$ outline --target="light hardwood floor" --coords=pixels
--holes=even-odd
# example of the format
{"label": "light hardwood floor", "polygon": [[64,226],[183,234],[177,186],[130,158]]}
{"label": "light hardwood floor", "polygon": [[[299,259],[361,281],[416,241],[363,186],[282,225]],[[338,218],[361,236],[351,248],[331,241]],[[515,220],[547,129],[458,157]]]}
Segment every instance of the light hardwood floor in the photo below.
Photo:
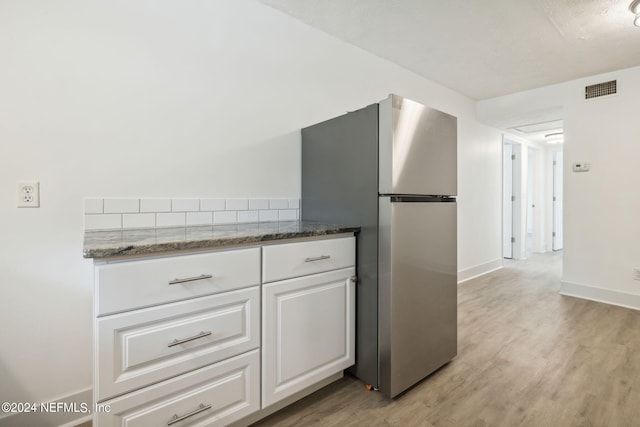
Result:
{"label": "light hardwood floor", "polygon": [[388,400],[378,393],[366,391],[363,383],[353,377],[346,377],[260,422],[256,426],[516,426],[640,426],[640,312],[595,302],[558,295],[561,270],[561,253],[534,256],[528,261],[508,261],[503,269],[459,285],[458,355],[453,361],[395,400]]}

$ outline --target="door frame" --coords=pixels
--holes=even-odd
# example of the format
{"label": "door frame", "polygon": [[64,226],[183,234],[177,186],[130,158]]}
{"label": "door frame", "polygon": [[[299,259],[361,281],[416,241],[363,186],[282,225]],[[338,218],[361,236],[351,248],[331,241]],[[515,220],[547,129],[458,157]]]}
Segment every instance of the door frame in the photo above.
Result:
{"label": "door frame", "polygon": [[[522,246],[524,242],[521,241],[522,217],[521,213],[522,183],[522,143],[509,138],[503,134],[502,151],[503,153],[502,158],[503,162],[502,167],[503,182],[502,197],[503,204],[502,213],[502,236],[503,258],[512,259],[521,259]],[[506,179],[505,174],[508,170],[505,164],[505,146],[511,146],[513,155],[511,173],[512,191],[511,195],[505,194],[506,188],[504,183]],[[509,214],[505,206],[509,199],[511,200],[512,209],[511,210],[511,237],[505,231],[505,221],[509,220],[504,216]],[[506,239],[511,239],[512,257],[506,257],[504,249],[507,244]]]}
{"label": "door frame", "polygon": [[[561,242],[558,246],[558,224],[560,224],[559,230],[560,236],[559,241],[563,242],[563,210],[561,206],[559,216],[556,208],[558,204],[558,198],[560,198],[559,202],[562,207],[563,199],[564,187],[563,183],[564,179],[564,155],[563,150],[554,150],[552,153],[552,198],[551,211],[552,215],[551,232],[551,247],[552,251],[559,251],[563,249],[563,245]],[[556,193],[556,185],[558,177],[560,178],[560,195]],[[559,166],[555,163],[559,161]],[[558,154],[560,155],[558,160]]]}

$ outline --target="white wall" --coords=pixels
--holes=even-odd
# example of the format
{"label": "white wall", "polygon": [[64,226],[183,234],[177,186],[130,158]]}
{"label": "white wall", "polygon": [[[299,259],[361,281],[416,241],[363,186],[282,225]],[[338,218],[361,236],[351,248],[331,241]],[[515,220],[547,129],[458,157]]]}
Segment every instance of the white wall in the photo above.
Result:
{"label": "white wall", "polygon": [[[637,108],[640,97],[640,66],[485,101],[478,103],[479,118],[493,123],[499,117],[515,116],[529,110],[540,110],[561,106],[564,110],[564,131],[565,135],[564,154],[564,262],[561,292],[586,298],[599,300],[640,309],[640,282],[633,280],[633,268],[640,267],[640,246],[637,241],[640,231],[638,216],[640,209],[640,193],[636,190],[640,179],[640,170],[637,166],[640,150],[637,134]],[[607,81],[618,80],[618,94],[584,101],[584,86]],[[591,161],[591,172],[575,173],[570,169],[573,162]]]}
{"label": "white wall", "polygon": [[[299,128],[382,99],[392,92],[410,97],[459,117],[459,225],[459,269],[477,271],[500,259],[500,133],[475,121],[475,103],[463,96],[304,25],[261,4],[247,0],[206,0],[135,2],[124,0],[89,2],[82,0],[5,0],[0,3],[0,211],[0,274],[3,288],[0,309],[0,401],[37,401],[68,395],[91,386],[92,294],[92,262],[82,259],[82,198],[89,196],[184,196],[211,196],[300,197]],[[38,180],[41,184],[41,209],[16,209],[15,185],[18,180]]]}
{"label": "white wall", "polygon": [[502,244],[501,240],[502,226],[502,134],[494,129],[481,125],[468,117],[459,116],[458,153],[458,280],[463,281],[502,266]]}

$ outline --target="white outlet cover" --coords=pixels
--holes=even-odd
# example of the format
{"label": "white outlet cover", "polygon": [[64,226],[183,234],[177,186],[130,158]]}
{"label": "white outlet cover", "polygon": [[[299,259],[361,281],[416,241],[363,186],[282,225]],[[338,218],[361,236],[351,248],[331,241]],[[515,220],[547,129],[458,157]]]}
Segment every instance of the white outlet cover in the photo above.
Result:
{"label": "white outlet cover", "polygon": [[17,207],[21,208],[24,207],[31,207],[36,208],[40,207],[39,182],[32,181],[34,182],[17,182]]}

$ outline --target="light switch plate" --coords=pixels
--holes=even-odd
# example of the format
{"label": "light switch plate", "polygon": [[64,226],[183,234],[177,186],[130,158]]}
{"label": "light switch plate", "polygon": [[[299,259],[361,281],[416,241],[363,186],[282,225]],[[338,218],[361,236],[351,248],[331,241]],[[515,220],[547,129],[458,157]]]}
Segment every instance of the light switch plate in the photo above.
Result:
{"label": "light switch plate", "polygon": [[590,163],[588,162],[574,162],[573,165],[573,171],[576,172],[586,172],[590,170]]}

